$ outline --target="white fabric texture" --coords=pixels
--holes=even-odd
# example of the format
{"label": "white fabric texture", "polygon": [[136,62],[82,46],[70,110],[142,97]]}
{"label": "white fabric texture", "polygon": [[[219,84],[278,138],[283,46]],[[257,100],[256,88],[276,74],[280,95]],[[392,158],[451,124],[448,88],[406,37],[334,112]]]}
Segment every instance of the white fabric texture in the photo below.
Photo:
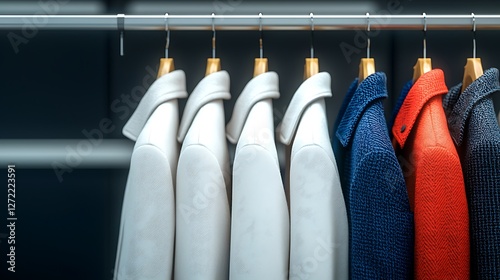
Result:
{"label": "white fabric texture", "polygon": [[182,118],[178,136],[178,141],[183,141],[177,168],[176,201],[176,227],[174,279],[179,280],[189,279],[194,280],[221,280],[228,279],[229,266],[230,216],[228,197],[227,191],[230,187],[230,176],[229,157],[224,127],[225,123],[224,109],[222,99],[229,99],[229,74],[225,71],[219,71],[206,76],[194,89],[187,102]]}
{"label": "white fabric texture", "polygon": [[278,75],[272,71],[255,76],[246,86],[237,100],[232,118],[227,127],[227,136],[232,142],[237,141],[233,170],[233,184],[231,232],[230,279],[235,280],[242,280],[267,279],[271,280],[288,279],[289,241],[289,217],[287,204],[280,172],[274,137],[273,108],[271,98],[279,98],[278,83]]}
{"label": "white fabric texture", "polygon": [[240,136],[250,111],[257,102],[267,99],[276,99],[280,97],[277,72],[267,72],[259,75],[250,81],[238,98],[235,103],[232,117],[226,127],[227,138],[231,143],[236,144]]}
{"label": "white fabric texture", "polygon": [[141,101],[138,107],[125,127],[123,132],[131,139],[137,138],[132,155],[130,169],[123,201],[120,232],[115,269],[115,279],[119,280],[134,279],[171,279],[173,267],[175,220],[174,186],[179,146],[176,139],[179,120],[177,98],[186,96],[184,72],[177,70],[161,77],[152,85]]}
{"label": "white fabric texture", "polygon": [[292,99],[285,113],[282,121],[279,125],[277,130],[280,142],[286,145],[290,145],[297,129],[302,115],[307,108],[308,104],[316,99],[320,99],[332,96],[330,85],[330,75],[325,72],[314,75],[305,81],[304,81],[294,94],[297,98]]}
{"label": "white fabric texture", "polygon": [[[122,130],[123,135],[134,141],[136,141],[147,121],[153,112],[155,108],[169,100],[184,98],[187,98],[186,83],[185,73],[181,70],[175,70],[157,79],[150,87],[141,100],[138,106]],[[177,123],[175,127],[179,127]]]}
{"label": "white fabric texture", "polygon": [[336,163],[330,142],[324,98],[331,96],[330,83],[330,75],[324,72],[312,76],[299,87],[292,99],[280,126],[280,139],[283,143],[292,145],[289,165],[290,171],[290,188],[289,186],[291,220],[290,229],[290,280],[301,279],[348,279],[349,274],[348,259],[348,244],[349,240],[347,214]]}

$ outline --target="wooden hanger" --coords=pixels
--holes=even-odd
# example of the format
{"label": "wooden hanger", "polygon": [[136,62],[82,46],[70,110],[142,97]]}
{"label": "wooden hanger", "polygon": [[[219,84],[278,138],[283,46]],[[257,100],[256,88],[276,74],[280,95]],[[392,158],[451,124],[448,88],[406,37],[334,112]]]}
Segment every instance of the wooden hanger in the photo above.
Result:
{"label": "wooden hanger", "polygon": [[370,14],[366,12],[367,22],[367,51],[366,58],[362,58],[360,61],[359,68],[358,85],[359,84],[363,81],[370,75],[374,73],[375,73],[375,63],[373,58],[370,58],[371,40],[370,35],[371,25],[370,18]]}
{"label": "wooden hanger", "polygon": [[217,72],[221,70],[221,66],[220,59],[215,57],[216,43],[216,33],[214,21],[215,14],[213,12],[212,15],[212,58],[208,58],[207,61],[207,65],[206,69],[205,76],[207,76],[213,73]]}
{"label": "wooden hanger", "polygon": [[413,68],[414,69],[413,78],[413,83],[415,83],[418,79],[421,76],[425,73],[431,71],[432,69],[432,62],[430,58],[419,58]]}
{"label": "wooden hanger", "polygon": [[262,13],[259,13],[259,33],[260,31],[259,46],[260,56],[259,58],[255,58],[254,67],[254,71],[253,76],[255,77],[263,73],[269,72],[268,71],[268,59],[263,57],[263,39],[262,18]]}
{"label": "wooden hanger", "polygon": [[310,54],[310,58],[305,58],[304,71],[304,80],[306,80],[312,76],[318,73],[319,73],[319,63],[318,58],[314,58],[314,14],[310,12],[311,29]]}
{"label": "wooden hanger", "polygon": [[466,64],[464,68],[464,73],[461,92],[463,93],[464,90],[474,81],[482,75],[483,75],[483,70],[481,60],[480,58],[468,58]]}
{"label": "wooden hanger", "polygon": [[466,64],[464,68],[464,75],[463,77],[461,93],[463,93],[467,87],[469,87],[472,82],[479,78],[483,73],[483,69],[482,64],[480,58],[476,58],[476,29],[475,14],[471,13],[473,24],[473,58],[468,58]]}
{"label": "wooden hanger", "polygon": [[207,60],[207,64],[205,76],[207,76],[213,73],[217,72],[221,70],[221,67],[220,58],[208,58]]}
{"label": "wooden hanger", "polygon": [[166,37],[165,54],[165,58],[161,58],[159,67],[158,72],[157,79],[163,76],[164,75],[174,71],[175,67],[174,66],[174,62],[173,58],[169,58],[168,54],[170,42],[170,31],[168,23],[168,13],[166,13],[165,16],[166,27],[165,27],[167,35]]}
{"label": "wooden hanger", "polygon": [[413,78],[412,80],[414,84],[423,74],[432,70],[432,62],[430,58],[427,58],[426,38],[427,30],[427,22],[426,13],[423,13],[424,24],[423,33],[424,31],[423,44],[423,58],[418,58],[416,63],[413,68],[414,69]]}
{"label": "wooden hanger", "polygon": [[305,59],[304,72],[304,80],[305,80],[318,73],[319,73],[319,63],[318,58],[307,58]]}
{"label": "wooden hanger", "polygon": [[213,27],[212,47],[212,58],[208,58],[207,61],[207,65],[206,69],[205,76],[207,76],[213,73],[217,72],[221,70],[221,67],[220,58],[216,58],[215,55],[215,42],[216,44],[215,35],[215,28]]}
{"label": "wooden hanger", "polygon": [[158,71],[157,79],[161,77],[166,74],[170,73],[170,72],[174,71],[175,67],[174,66],[174,62],[173,58],[161,58],[160,61],[160,65]]}
{"label": "wooden hanger", "polygon": [[255,77],[263,73],[269,72],[268,71],[268,59],[266,58],[255,58],[254,67],[254,71],[253,76]]}
{"label": "wooden hanger", "polygon": [[374,73],[375,73],[375,63],[373,58],[362,58],[359,65],[359,78],[358,82],[360,83],[370,75]]}

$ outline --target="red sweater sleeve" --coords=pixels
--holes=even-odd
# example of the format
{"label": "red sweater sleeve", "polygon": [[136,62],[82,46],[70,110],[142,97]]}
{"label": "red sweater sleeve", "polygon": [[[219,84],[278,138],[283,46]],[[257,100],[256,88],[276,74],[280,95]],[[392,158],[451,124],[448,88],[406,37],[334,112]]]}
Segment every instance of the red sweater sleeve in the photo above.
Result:
{"label": "red sweater sleeve", "polygon": [[443,147],[427,147],[421,154],[415,168],[415,207],[414,211],[415,227],[415,279],[469,279],[469,223],[467,203],[463,176],[460,161],[456,154]]}

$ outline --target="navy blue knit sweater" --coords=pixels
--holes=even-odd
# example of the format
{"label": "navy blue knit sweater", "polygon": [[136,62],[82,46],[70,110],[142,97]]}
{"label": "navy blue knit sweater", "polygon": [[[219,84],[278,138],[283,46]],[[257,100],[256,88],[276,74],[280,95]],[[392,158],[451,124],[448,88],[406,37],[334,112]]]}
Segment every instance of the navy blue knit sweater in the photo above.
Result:
{"label": "navy blue knit sweater", "polygon": [[494,68],[488,70],[461,93],[462,84],[452,87],[442,102],[447,115],[449,128],[453,139],[457,146],[463,169],[469,208],[471,247],[471,279],[500,279],[500,128],[496,118],[491,94],[496,94],[500,91],[499,78],[499,71]]}
{"label": "navy blue knit sweater", "polygon": [[409,279],[412,275],[413,243],[413,216],[410,210],[408,196],[402,172],[389,138],[383,111],[382,100],[387,97],[385,73],[376,73],[369,76],[358,86],[357,78],[352,84],[342,106],[334,128],[336,135],[332,140],[337,161],[342,166],[341,177],[344,196],[348,208],[350,243],[350,269],[351,279]]}

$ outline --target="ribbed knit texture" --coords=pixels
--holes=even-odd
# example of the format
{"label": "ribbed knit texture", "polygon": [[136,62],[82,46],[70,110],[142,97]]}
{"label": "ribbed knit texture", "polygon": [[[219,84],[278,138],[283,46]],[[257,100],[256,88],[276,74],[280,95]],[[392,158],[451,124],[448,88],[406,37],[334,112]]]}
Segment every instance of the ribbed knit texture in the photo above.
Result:
{"label": "ribbed knit texture", "polygon": [[442,70],[435,69],[422,75],[411,88],[406,87],[401,96],[406,96],[396,117],[392,129],[396,153],[402,166],[410,198],[411,207],[414,212],[415,224],[415,242],[414,275],[415,279],[469,279],[469,224],[467,203],[461,165],[456,149],[447,128],[447,123],[442,104],[442,97],[447,91]]}
{"label": "ribbed knit texture", "polygon": [[347,95],[335,125],[336,137],[332,140],[338,162],[343,166],[341,177],[349,213],[350,245],[350,271],[351,279],[409,279],[412,273],[413,239],[413,216],[410,210],[406,188],[401,170],[390,142],[383,111],[382,100],[387,97],[385,73],[376,73],[366,78],[357,88],[357,78],[352,84]]}
{"label": "ribbed knit texture", "polygon": [[499,70],[491,68],[469,86],[464,92],[460,93],[462,85],[460,84],[450,89],[449,93],[444,97],[443,103],[448,119],[449,128],[454,141],[458,148],[459,155],[462,162],[470,214],[471,252],[471,279],[500,279],[500,130],[493,107],[492,94],[496,94],[500,91],[499,78]]}

